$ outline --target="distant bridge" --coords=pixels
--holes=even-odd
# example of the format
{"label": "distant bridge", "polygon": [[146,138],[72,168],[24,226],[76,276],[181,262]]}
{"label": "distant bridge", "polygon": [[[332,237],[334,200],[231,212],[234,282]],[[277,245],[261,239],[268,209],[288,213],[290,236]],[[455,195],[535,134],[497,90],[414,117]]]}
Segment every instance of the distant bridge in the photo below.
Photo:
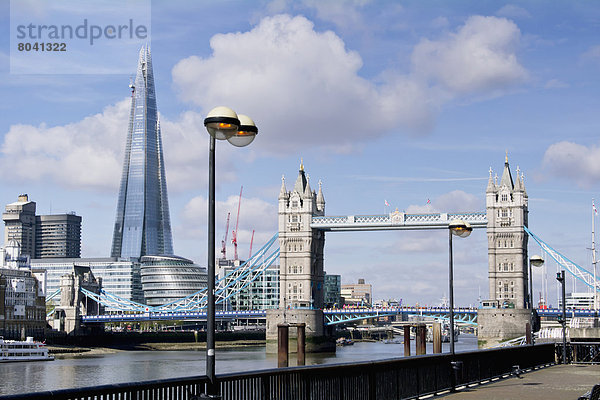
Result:
{"label": "distant bridge", "polygon": [[[400,307],[396,308],[357,308],[323,309],[326,325],[336,325],[352,323],[362,320],[396,316],[396,317],[421,316],[441,320],[449,320],[449,307],[430,307],[426,308],[408,307]],[[134,313],[121,313],[80,317],[83,323],[106,323],[179,320],[184,321],[206,321],[206,311],[200,312],[156,312]],[[266,319],[266,310],[252,310],[250,311],[216,311],[216,318],[220,320],[245,319]],[[459,307],[454,310],[456,324],[477,325],[477,308],[465,308]],[[567,310],[567,318],[594,317],[594,310]],[[557,317],[562,315],[562,309],[554,308],[552,309],[536,309],[539,315],[545,317]]]}

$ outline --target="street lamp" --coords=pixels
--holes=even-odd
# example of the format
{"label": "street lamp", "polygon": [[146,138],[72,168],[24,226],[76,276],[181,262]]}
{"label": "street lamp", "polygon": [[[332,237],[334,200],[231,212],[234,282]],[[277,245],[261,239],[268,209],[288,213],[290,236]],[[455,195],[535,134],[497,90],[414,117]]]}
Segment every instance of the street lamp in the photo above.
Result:
{"label": "street lamp", "polygon": [[566,353],[567,348],[566,345],[566,313],[565,284],[566,286],[565,277],[565,271],[561,270],[560,272],[557,272],[556,277],[557,281],[559,281],[561,285],[562,301],[562,314],[559,320],[562,326],[563,351],[562,353],[563,364],[566,364],[567,360]]}
{"label": "street lamp", "polygon": [[454,338],[454,302],[453,279],[453,264],[452,241],[452,236],[455,235],[462,238],[465,238],[469,236],[472,230],[471,225],[463,220],[455,219],[450,222],[448,227],[449,229],[449,296],[450,318],[450,351],[453,357],[455,353]]}
{"label": "street lamp", "polygon": [[530,322],[531,342],[532,346],[535,342],[534,335],[534,321],[535,317],[534,310],[533,287],[532,274],[532,266],[536,267],[540,267],[544,264],[544,260],[540,255],[535,255],[530,257],[529,262],[529,306],[531,310]]}
{"label": "street lamp", "polygon": [[220,397],[217,391],[215,376],[215,148],[216,140],[227,140],[236,147],[242,147],[251,144],[258,132],[257,128],[254,123],[248,116],[238,115],[231,108],[220,106],[210,111],[203,122],[210,136],[209,159],[209,191],[208,214],[208,240],[207,297],[207,332],[206,355],[206,374],[208,378],[208,383],[206,387],[206,392],[202,397],[206,399],[215,399]]}

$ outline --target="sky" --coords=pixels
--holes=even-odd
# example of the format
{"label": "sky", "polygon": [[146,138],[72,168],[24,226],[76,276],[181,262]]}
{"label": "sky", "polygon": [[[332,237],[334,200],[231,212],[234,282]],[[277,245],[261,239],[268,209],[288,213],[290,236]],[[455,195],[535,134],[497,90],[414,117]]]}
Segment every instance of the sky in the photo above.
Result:
{"label": "sky", "polygon": [[[160,114],[175,253],[206,266],[207,228],[208,135],[203,125],[204,116],[215,106],[226,105],[253,118],[260,131],[255,141],[245,149],[217,143],[217,243],[224,237],[227,212],[234,226],[240,189],[243,185],[238,238],[240,258],[248,256],[252,231],[256,250],[277,231],[277,199],[283,175],[290,190],[302,159],[313,189],[321,179],[328,215],[366,215],[393,211],[418,212],[484,211],[489,169],[501,176],[506,153],[513,171],[520,166],[529,198],[529,229],[576,263],[591,270],[592,198],[600,202],[598,187],[600,180],[600,6],[590,1],[435,1],[309,0],[138,1],[133,9],[110,8],[110,1],[72,2],[72,8],[56,12],[92,21],[104,11],[127,18],[138,10],[149,28],[147,37],[110,47],[101,39],[93,45],[67,48],[65,54],[35,55],[17,51],[15,36],[17,1],[0,0],[0,203],[7,204],[26,192],[42,214],[73,211],[82,216],[82,256],[109,257],[130,104],[129,79],[135,74],[139,49],[145,42],[151,46],[158,108]],[[373,285],[374,299],[402,299],[404,304],[438,304],[448,293],[448,240],[446,231],[386,231],[326,234],[325,271],[341,275],[344,284],[363,278]],[[487,236],[482,228],[466,239],[454,240],[455,304],[467,306],[488,297]],[[29,18],[43,21],[51,15],[42,13],[52,2],[21,0]],[[555,262],[547,261],[548,300],[556,306]],[[534,271],[534,299],[539,299],[543,270]],[[585,291],[568,278],[567,291]],[[529,254],[540,254],[540,248],[530,241]]]}

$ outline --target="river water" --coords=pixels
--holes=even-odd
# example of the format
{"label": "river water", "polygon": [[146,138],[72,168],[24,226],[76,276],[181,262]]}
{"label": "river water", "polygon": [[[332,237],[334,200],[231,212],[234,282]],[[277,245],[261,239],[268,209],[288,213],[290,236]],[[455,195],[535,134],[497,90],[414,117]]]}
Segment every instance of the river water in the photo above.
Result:
{"label": "river water", "polygon": [[[98,355],[61,357],[51,361],[12,363],[0,363],[0,395],[32,392],[118,383],[205,375],[205,350],[201,351],[124,351]],[[339,363],[385,359],[403,356],[403,344],[386,344],[382,342],[357,342],[351,346],[338,347],[336,353],[316,354],[306,354],[306,365]],[[216,350],[216,374],[222,373],[258,370],[276,368],[277,362],[276,354],[266,354],[264,346]],[[455,346],[457,352],[477,350],[477,339],[475,335],[461,334]],[[295,365],[295,354],[290,354],[290,366]],[[449,343],[443,343],[443,352],[449,352]],[[427,344],[427,353],[431,354],[433,345]],[[414,341],[411,350],[414,355]]]}

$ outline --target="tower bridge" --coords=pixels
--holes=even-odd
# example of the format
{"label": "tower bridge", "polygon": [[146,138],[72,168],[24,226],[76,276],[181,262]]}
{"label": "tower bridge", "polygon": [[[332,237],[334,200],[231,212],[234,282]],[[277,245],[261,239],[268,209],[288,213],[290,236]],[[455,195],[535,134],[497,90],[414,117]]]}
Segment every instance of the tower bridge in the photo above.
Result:
{"label": "tower bridge", "polygon": [[[324,248],[326,232],[349,231],[447,229],[450,221],[460,219],[470,223],[473,228],[487,228],[488,254],[489,300],[496,304],[512,303],[513,308],[471,310],[466,314],[472,324],[476,321],[472,314],[476,313],[480,336],[491,342],[524,335],[525,323],[529,322],[531,302],[528,296],[527,243],[530,236],[554,259],[566,270],[597,290],[599,285],[590,278],[591,274],[554,250],[528,229],[528,199],[523,176],[518,168],[514,181],[506,158],[501,178],[493,177],[491,168],[486,191],[486,211],[418,214],[405,213],[397,210],[389,214],[332,216],[325,215],[325,202],[321,181],[318,185],[318,192],[312,190],[302,164],[292,190],[288,191],[283,177],[278,202],[279,231],[255,256],[217,284],[217,300],[223,302],[236,291],[242,290],[261,274],[278,257],[280,261],[280,291],[279,308],[275,310],[258,310],[254,317],[267,319],[267,344],[276,340],[277,324],[306,322],[308,337],[312,336],[313,343],[327,343],[328,326],[385,314],[380,310],[353,310],[349,311],[323,310]],[[128,320],[151,319],[202,319],[206,305],[206,288],[190,296],[160,307],[151,307],[131,302],[125,303],[106,292],[88,297],[99,303],[105,303],[137,316],[127,316]],[[83,316],[81,320],[90,323],[123,318],[118,316]],[[245,318],[240,314],[230,315],[224,314],[220,318]],[[397,314],[410,312],[404,309],[392,311]],[[445,311],[436,310],[442,319]]]}

